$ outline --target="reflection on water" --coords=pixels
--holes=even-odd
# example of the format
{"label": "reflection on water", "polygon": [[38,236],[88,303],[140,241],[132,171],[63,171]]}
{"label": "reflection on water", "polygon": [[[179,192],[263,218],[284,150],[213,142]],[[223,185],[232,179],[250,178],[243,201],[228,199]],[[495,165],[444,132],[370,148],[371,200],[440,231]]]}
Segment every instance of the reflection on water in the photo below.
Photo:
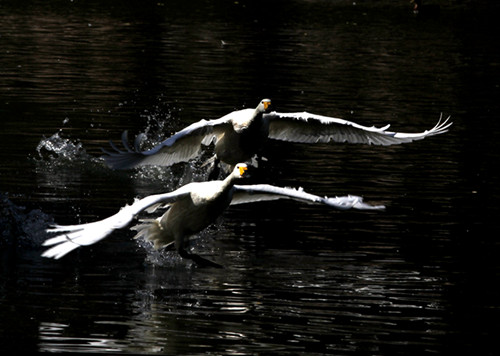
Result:
{"label": "reflection on water", "polygon": [[[228,353],[239,352],[248,353],[286,350],[290,352],[311,351],[322,352],[370,350],[376,352],[398,350],[399,343],[411,344],[421,350],[430,345],[442,342],[444,323],[442,316],[444,307],[441,303],[442,281],[410,269],[408,264],[402,260],[379,261],[375,267],[372,263],[358,263],[359,255],[338,255],[330,251],[324,251],[315,256],[304,256],[302,251],[280,251],[278,257],[267,253],[259,257],[258,265],[250,273],[245,265],[237,265],[222,271],[191,271],[174,267],[168,270],[147,268],[144,273],[147,279],[134,295],[127,298],[130,317],[125,319],[96,314],[92,333],[85,333],[74,336],[70,325],[43,324],[40,329],[41,348],[48,351],[85,350],[104,350],[136,352],[190,353],[206,351]],[[297,259],[306,267],[298,270],[283,267],[290,258]]]}
{"label": "reflection on water", "polygon": [[[199,0],[192,2],[98,2],[62,1],[25,3],[8,1],[0,3],[0,202],[0,316],[1,351],[89,352],[254,354],[259,353],[403,354],[446,353],[496,354],[490,325],[498,324],[498,292],[491,288],[498,279],[498,193],[495,142],[500,130],[498,123],[499,54],[495,36],[497,23],[481,2],[443,1],[439,18],[414,17],[407,3],[330,1],[216,2]],[[167,251],[153,251],[149,244],[132,240],[130,230],[120,230],[95,246],[83,248],[58,261],[42,259],[39,243],[45,239],[44,228],[50,223],[71,224],[96,220],[110,215],[134,198],[171,190],[193,180],[204,180],[206,174],[199,161],[168,168],[154,167],[128,172],[107,170],[98,155],[109,139],[117,140],[126,128],[131,136],[146,131],[149,145],[194,121],[217,118],[236,108],[254,107],[262,97],[271,97],[278,111],[303,111],[347,118],[368,126],[391,124],[394,131],[420,131],[433,127],[441,112],[452,115],[454,125],[449,133],[408,145],[385,147],[342,145],[298,145],[270,142],[266,149],[267,160],[253,179],[282,186],[301,186],[308,191],[329,196],[355,194],[388,207],[384,212],[337,211],[291,202],[273,202],[230,208],[218,222],[194,238],[191,249],[225,266],[223,270],[201,269]]]}

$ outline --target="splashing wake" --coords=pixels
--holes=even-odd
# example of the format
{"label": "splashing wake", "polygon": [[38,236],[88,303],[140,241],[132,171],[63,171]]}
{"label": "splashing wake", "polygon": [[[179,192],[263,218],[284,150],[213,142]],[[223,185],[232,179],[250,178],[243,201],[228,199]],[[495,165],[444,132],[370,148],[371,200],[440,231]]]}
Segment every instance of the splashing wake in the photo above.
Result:
{"label": "splashing wake", "polygon": [[38,209],[29,210],[25,207],[19,206],[13,203],[9,198],[7,194],[0,193],[0,223],[1,229],[0,233],[1,237],[0,241],[0,245],[16,245],[21,247],[32,246],[38,246],[46,238],[45,229],[47,226],[54,223],[52,218]]}
{"label": "splashing wake", "polygon": [[81,142],[74,142],[67,138],[63,138],[59,133],[54,133],[51,137],[42,139],[36,148],[40,159],[43,161],[49,161],[53,162],[61,159],[66,160],[73,160],[77,159],[90,160],[91,158],[84,149]]}

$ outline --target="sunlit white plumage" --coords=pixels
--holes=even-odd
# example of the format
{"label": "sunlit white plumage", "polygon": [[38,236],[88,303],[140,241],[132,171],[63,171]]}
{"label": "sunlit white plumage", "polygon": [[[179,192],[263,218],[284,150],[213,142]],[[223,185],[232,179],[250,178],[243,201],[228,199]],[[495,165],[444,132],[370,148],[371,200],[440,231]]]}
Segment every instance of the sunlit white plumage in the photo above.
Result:
{"label": "sunlit white plumage", "polygon": [[372,206],[364,203],[361,197],[355,196],[348,196],[332,198],[322,197],[307,193],[301,189],[283,188],[265,184],[259,185],[234,185],[236,180],[246,175],[247,168],[246,164],[237,164],[233,172],[223,180],[190,183],[170,193],[153,195],[137,200],[131,205],[127,205],[114,215],[102,220],[85,224],[65,226],[55,226],[47,231],[60,234],[56,237],[50,238],[44,242],[44,246],[54,246],[43,253],[43,256],[58,259],[75,249],[81,246],[93,244],[103,239],[115,230],[125,227],[140,213],[144,211],[150,212],[160,205],[168,204],[168,210],[159,219],[147,220],[131,229],[138,231],[136,237],[143,237],[153,242],[156,248],[161,248],[174,243],[176,249],[182,257],[191,259],[200,264],[212,263],[196,255],[188,253],[183,249],[188,237],[202,230],[215,221],[229,205],[240,204],[260,201],[282,199],[291,199],[313,204],[324,204],[339,209],[381,210],[383,206]]}
{"label": "sunlit white plumage", "polygon": [[392,145],[410,142],[446,132],[451,125],[448,118],[444,120],[440,118],[437,124],[431,129],[418,133],[403,133],[388,131],[389,125],[380,128],[363,126],[347,120],[308,113],[309,112],[291,113],[270,112],[270,99],[263,99],[255,109],[245,109],[232,112],[216,120],[202,120],[192,124],[163,141],[149,150],[141,151],[140,144],[145,135],[137,135],[133,149],[128,145],[126,131],[122,137],[122,141],[126,151],[121,150],[112,144],[113,152],[105,151],[104,159],[109,166],[116,169],[128,169],[146,165],[160,165],[167,166],[192,159],[199,155],[202,145],[208,145],[215,142],[215,152],[217,159],[229,165],[247,161],[260,151],[265,141],[269,139],[303,143],[318,143],[339,142],[380,145]]}

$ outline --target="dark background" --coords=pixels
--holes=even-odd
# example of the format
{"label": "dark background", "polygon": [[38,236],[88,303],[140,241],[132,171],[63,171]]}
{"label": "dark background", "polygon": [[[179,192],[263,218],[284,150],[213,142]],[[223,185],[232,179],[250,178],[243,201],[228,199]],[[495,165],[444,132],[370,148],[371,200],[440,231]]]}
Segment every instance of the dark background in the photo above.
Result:
{"label": "dark background", "polygon": [[[498,182],[499,88],[498,4],[486,1],[428,1],[418,16],[407,1],[294,0],[290,1],[64,1],[0,1],[0,347],[2,351],[112,352],[186,354],[209,352],[220,354],[291,353],[374,354],[498,354],[499,304]],[[386,204],[385,212],[336,211],[287,201],[253,204],[229,209],[217,224],[200,233],[192,249],[225,266],[225,270],[199,269],[170,252],[154,252],[148,244],[132,240],[133,233],[124,228],[96,245],[79,250],[56,262],[40,257],[45,228],[49,223],[74,224],[105,218],[136,197],[172,190],[192,179],[204,179],[199,162],[117,173],[106,168],[98,155],[109,139],[118,140],[123,130],[148,133],[147,146],[197,120],[217,118],[233,110],[255,106],[265,96],[272,99],[276,111],[305,111],[352,120],[364,125],[391,125],[393,131],[416,132],[431,128],[442,113],[455,122],[448,133],[406,145],[381,147],[338,144],[310,145],[270,142],[266,150],[267,161],[257,177],[262,183],[300,187],[319,195],[361,194],[367,202]]]}

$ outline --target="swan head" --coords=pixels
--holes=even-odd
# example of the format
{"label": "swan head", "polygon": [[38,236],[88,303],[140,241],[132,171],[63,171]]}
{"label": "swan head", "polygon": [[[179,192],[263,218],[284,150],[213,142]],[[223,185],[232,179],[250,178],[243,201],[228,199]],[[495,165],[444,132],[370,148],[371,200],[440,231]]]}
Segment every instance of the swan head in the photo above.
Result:
{"label": "swan head", "polygon": [[244,178],[244,177],[248,176],[248,165],[244,163],[238,163],[235,167],[233,172],[233,176],[236,178]]}
{"label": "swan head", "polygon": [[269,99],[263,99],[259,104],[256,109],[259,113],[264,113],[270,111],[271,104],[271,100]]}

